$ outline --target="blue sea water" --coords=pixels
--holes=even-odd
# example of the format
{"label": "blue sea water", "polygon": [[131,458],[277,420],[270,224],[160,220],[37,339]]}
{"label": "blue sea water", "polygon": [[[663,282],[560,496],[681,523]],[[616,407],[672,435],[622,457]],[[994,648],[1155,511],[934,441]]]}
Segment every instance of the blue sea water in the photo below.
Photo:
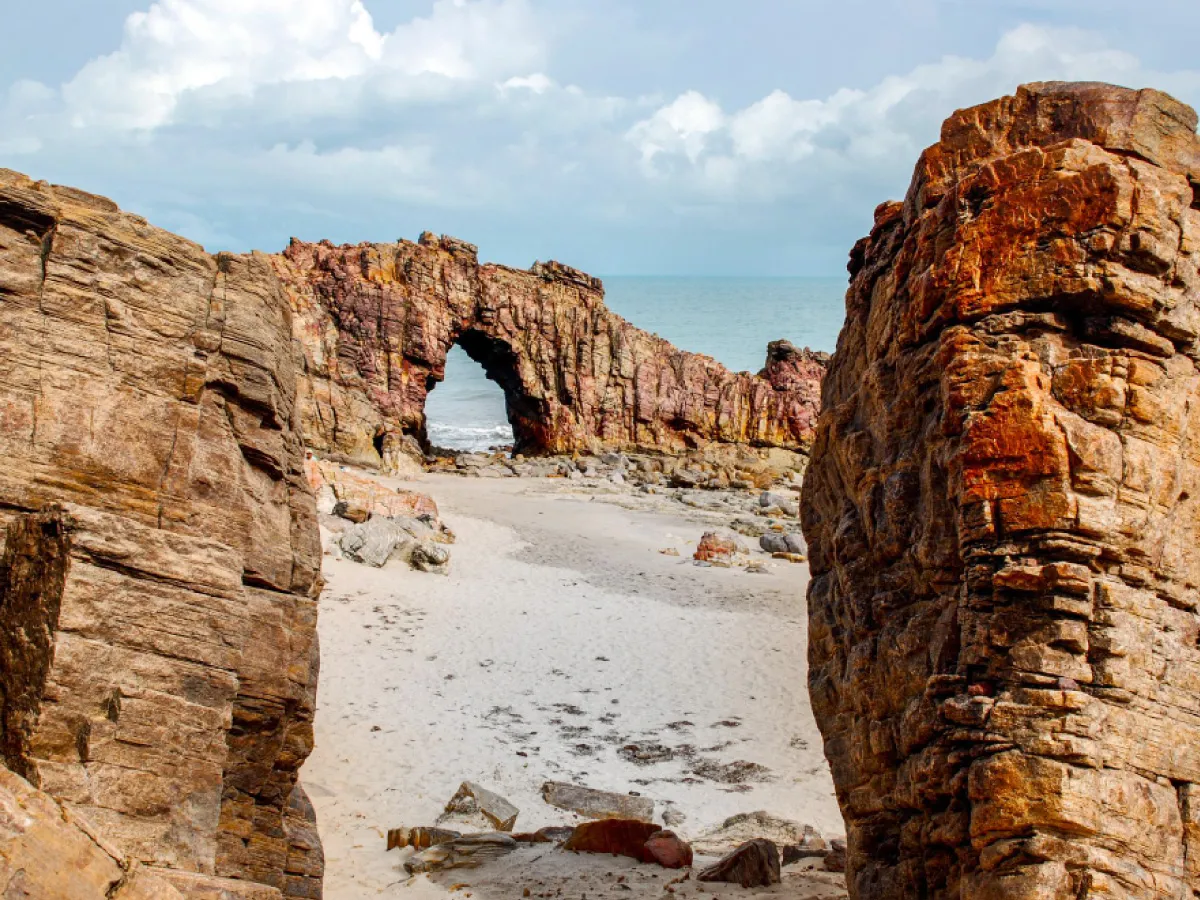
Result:
{"label": "blue sea water", "polygon": [[[740,278],[611,276],[604,279],[607,306],[640,328],[657,333],[680,348],[712,356],[733,370],[757,371],[764,365],[767,342],[781,338],[817,350],[833,351],[844,316],[845,277]],[[482,368],[455,346],[447,359],[446,378],[429,396],[426,406],[430,442],[445,448],[476,450],[512,442],[512,432],[505,415],[503,394],[499,386],[485,378]]]}

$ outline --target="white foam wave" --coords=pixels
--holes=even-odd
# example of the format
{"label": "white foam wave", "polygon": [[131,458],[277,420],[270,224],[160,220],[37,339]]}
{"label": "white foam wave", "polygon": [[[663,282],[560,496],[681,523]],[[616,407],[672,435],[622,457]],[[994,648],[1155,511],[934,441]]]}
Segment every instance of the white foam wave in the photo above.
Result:
{"label": "white foam wave", "polygon": [[436,446],[449,449],[475,451],[485,450],[492,446],[510,444],[514,441],[511,425],[491,423],[457,424],[430,422],[427,425],[427,432],[430,443]]}

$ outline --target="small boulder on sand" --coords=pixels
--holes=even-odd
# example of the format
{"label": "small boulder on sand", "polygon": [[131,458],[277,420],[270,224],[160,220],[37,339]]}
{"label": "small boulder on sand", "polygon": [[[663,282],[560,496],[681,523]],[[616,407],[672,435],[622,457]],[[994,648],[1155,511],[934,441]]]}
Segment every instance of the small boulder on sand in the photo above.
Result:
{"label": "small boulder on sand", "polygon": [[571,811],[590,819],[634,819],[648,822],[653,818],[654,802],[646,798],[608,792],[560,782],[546,782],[542,789],[543,799],[550,805]]}
{"label": "small boulder on sand", "polygon": [[786,553],[802,555],[807,555],[807,546],[802,535],[795,533],[789,533],[767,532],[760,537],[759,542],[761,549],[768,553]]}
{"label": "small boulder on sand", "polygon": [[780,855],[777,846],[770,840],[760,838],[746,842],[711,866],[701,871],[697,877],[697,881],[734,883],[746,887],[765,887],[782,882]]}
{"label": "small boulder on sand", "polygon": [[732,564],[736,557],[748,553],[747,547],[735,536],[714,531],[704,533],[693,556],[695,560],[712,564],[728,566]]}
{"label": "small boulder on sand", "polygon": [[449,574],[450,553],[438,543],[420,542],[412,551],[409,561],[412,568],[422,571],[439,574]]}
{"label": "small boulder on sand", "polygon": [[437,826],[455,825],[466,829],[477,828],[511,833],[520,810],[503,797],[475,783],[467,781],[462,783],[436,822]]}
{"label": "small boulder on sand", "polygon": [[384,566],[402,544],[415,543],[414,538],[392,520],[384,517],[375,517],[346,529],[339,540],[339,545],[343,553],[352,561],[378,568]]}
{"label": "small boulder on sand", "polygon": [[497,831],[478,834],[466,835],[447,842],[437,844],[416,854],[404,863],[405,870],[411,874],[461,868],[477,868],[514,850],[520,845],[510,836]]}
{"label": "small boulder on sand", "polygon": [[777,509],[788,516],[795,517],[799,516],[799,503],[795,498],[776,492],[765,491],[760,495],[759,504],[762,509],[768,510]]}
{"label": "small boulder on sand", "polygon": [[718,827],[707,832],[692,842],[696,852],[707,855],[720,855],[725,854],[751,840],[764,837],[779,846],[800,845],[811,839],[810,835],[815,834],[812,828],[795,821],[784,819],[762,810],[734,815],[728,818]]}
{"label": "small boulder on sand", "polygon": [[650,838],[660,832],[660,827],[653,823],[637,820],[612,818],[582,823],[576,827],[570,839],[563,844],[563,849],[568,851],[619,855],[645,862],[648,855],[645,845]]}
{"label": "small boulder on sand", "polygon": [[643,862],[654,862],[663,867],[677,869],[690,867],[693,862],[693,852],[691,846],[670,830],[661,830],[650,836],[644,844],[645,855]]}
{"label": "small boulder on sand", "polygon": [[338,544],[345,556],[353,561],[379,568],[392,559],[401,559],[415,569],[442,574],[448,573],[450,556],[444,545],[447,532],[441,531],[422,519],[393,518],[374,516],[367,520],[345,529],[338,540]]}

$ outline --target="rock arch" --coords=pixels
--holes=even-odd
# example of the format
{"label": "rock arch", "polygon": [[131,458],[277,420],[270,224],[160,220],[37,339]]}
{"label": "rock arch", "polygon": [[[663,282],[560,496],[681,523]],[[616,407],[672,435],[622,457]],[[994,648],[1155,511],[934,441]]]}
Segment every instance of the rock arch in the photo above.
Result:
{"label": "rock arch", "polygon": [[716,442],[805,450],[811,441],[823,356],[791,348],[771,357],[763,374],[733,373],[709,357],[678,350],[663,339],[637,328],[605,307],[601,281],[557,262],[537,263],[528,271],[478,262],[475,246],[426,233],[415,243],[341,245],[294,241],[272,261],[291,303],[305,370],[298,400],[307,445],[324,454],[370,465],[381,460],[367,438],[384,429],[383,465],[400,468],[425,450],[424,401],[443,376],[448,349],[457,343],[503,388],[518,450],[527,454],[627,450],[678,452]]}

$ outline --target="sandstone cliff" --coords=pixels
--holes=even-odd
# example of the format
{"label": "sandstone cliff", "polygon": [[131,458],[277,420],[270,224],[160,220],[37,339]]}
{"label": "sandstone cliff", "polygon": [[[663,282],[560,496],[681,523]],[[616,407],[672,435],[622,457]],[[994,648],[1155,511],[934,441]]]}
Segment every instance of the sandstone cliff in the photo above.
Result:
{"label": "sandstone cliff", "polygon": [[954,114],[919,162],[906,201],[880,206],[873,231],[852,252],[846,323],[823,388],[823,406],[803,498],[803,523],[811,554],[809,687],[849,830],[849,885],[855,898],[1189,898],[1200,889],[1200,434],[1200,150],[1194,112],[1161,93],[1094,85],[1033,84],[1006,98]]}
{"label": "sandstone cliff", "polygon": [[418,243],[335,245],[294,242],[272,261],[292,303],[305,366],[299,400],[306,444],[316,451],[361,463],[402,467],[408,458],[419,458],[426,445],[424,406],[426,396],[443,378],[447,351],[458,343],[504,391],[518,451],[526,454],[642,450],[674,453],[716,442],[807,450],[818,405],[822,356],[779,346],[772,371],[789,373],[774,379],[730,372],[711,358],[678,350],[663,339],[640,330],[605,307],[600,280],[557,263],[538,264],[528,271],[478,263],[475,246],[425,233]]}
{"label": "sandstone cliff", "polygon": [[309,751],[316,679],[315,595],[319,588],[319,542],[296,417],[290,309],[264,255],[210,257],[201,248],[120,211],[107,200],[0,171],[0,509],[0,745],[6,766],[61,802],[114,846],[113,856],[141,862],[190,896],[319,897],[321,861],[308,805],[296,785],[296,771]]}

